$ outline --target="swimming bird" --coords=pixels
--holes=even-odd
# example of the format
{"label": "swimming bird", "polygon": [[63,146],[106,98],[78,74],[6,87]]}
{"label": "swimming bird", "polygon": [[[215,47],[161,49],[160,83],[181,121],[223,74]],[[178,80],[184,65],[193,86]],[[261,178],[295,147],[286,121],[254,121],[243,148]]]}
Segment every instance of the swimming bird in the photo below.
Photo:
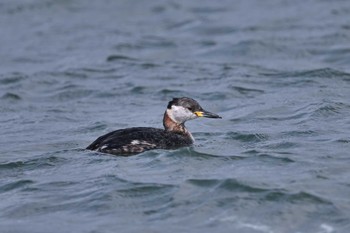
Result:
{"label": "swimming bird", "polygon": [[145,127],[136,127],[117,130],[106,134],[98,138],[85,149],[111,154],[127,156],[153,149],[175,149],[181,147],[189,146],[194,143],[194,139],[192,135],[185,126],[185,122],[199,117],[214,118],[222,118],[218,115],[207,111],[202,108],[197,101],[191,98],[185,97],[173,98],[168,104],[163,119],[163,123],[164,129]]}

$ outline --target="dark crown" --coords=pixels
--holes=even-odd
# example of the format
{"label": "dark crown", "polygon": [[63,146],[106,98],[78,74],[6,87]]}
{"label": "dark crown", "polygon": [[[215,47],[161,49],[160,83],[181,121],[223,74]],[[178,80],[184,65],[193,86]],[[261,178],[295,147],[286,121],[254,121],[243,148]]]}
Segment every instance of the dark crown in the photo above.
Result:
{"label": "dark crown", "polygon": [[190,109],[192,111],[197,111],[202,110],[202,108],[199,104],[198,102],[191,98],[186,97],[182,97],[180,98],[173,98],[173,100],[169,102],[167,108],[170,109],[173,105],[178,106],[182,106],[182,107]]}

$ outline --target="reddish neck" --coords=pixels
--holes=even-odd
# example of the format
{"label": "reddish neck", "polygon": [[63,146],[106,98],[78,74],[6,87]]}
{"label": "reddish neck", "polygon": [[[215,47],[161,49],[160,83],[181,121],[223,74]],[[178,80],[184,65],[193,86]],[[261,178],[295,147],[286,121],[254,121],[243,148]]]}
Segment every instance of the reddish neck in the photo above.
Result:
{"label": "reddish neck", "polygon": [[189,138],[192,142],[193,144],[194,140],[194,139],[192,135],[186,128],[184,124],[185,123],[180,124],[175,122],[175,121],[170,118],[166,111],[164,114],[163,123],[164,127],[166,131],[170,131],[181,134]]}
{"label": "reddish neck", "polygon": [[164,114],[163,123],[165,130],[170,131],[176,132],[184,134],[187,134],[188,132],[184,125],[184,123],[180,124],[175,122],[175,121],[171,119],[167,113],[166,111]]}

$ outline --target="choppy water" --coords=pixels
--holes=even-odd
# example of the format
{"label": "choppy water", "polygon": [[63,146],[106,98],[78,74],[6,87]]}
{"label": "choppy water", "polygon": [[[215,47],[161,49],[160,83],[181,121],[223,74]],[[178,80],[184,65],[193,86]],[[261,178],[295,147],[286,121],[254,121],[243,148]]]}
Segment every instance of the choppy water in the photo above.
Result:
{"label": "choppy water", "polygon": [[[257,1],[114,1],[110,0],[94,1],[5,0],[0,3],[0,149],[0,232],[92,232],[265,232],[269,233],[290,232],[321,233],[350,232],[350,17],[350,3],[346,1]],[[98,136],[119,128],[137,126],[162,127],[161,121],[167,102],[175,96],[188,96],[196,99],[207,109],[223,116],[223,120],[201,119],[187,123],[197,141],[193,147],[174,150],[157,150],[126,158],[90,152],[83,149]]]}

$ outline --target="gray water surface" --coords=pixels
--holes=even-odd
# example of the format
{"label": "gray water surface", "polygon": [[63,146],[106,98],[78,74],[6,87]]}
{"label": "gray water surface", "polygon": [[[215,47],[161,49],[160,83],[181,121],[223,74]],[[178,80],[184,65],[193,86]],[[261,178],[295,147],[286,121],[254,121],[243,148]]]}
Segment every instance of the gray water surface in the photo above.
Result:
{"label": "gray water surface", "polygon": [[[267,1],[115,1],[109,0],[95,1],[3,0],[0,6],[0,233],[89,232],[208,232],[321,233],[350,232],[350,17],[350,2],[310,0],[284,1],[273,0]],[[129,157],[120,157],[83,150],[86,146],[102,134],[121,128],[137,126],[162,127],[162,117],[169,99],[186,96],[196,99],[205,109],[220,114],[224,119],[199,119],[186,123],[196,140],[194,146],[173,150],[155,150]]]}

